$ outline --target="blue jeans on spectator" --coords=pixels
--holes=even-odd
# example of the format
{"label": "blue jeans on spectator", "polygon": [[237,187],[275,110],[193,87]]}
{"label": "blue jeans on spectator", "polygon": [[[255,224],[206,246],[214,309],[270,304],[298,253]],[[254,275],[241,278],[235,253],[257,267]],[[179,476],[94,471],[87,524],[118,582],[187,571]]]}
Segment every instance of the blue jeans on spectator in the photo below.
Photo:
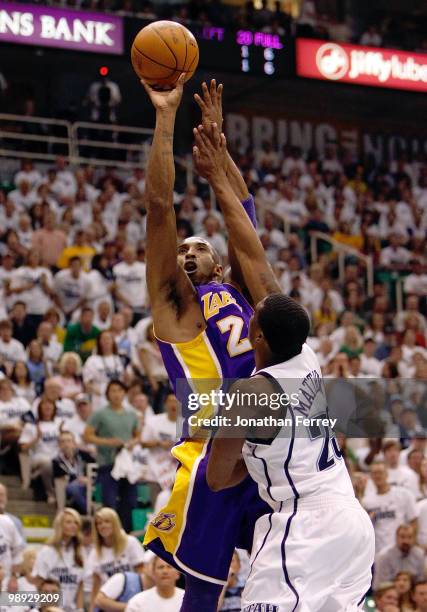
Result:
{"label": "blue jeans on spectator", "polygon": [[74,479],[73,481],[69,482],[66,488],[66,493],[67,497],[71,498],[72,503],[80,513],[85,514],[87,509],[86,502],[86,485],[79,483],[78,479]]}
{"label": "blue jeans on spectator", "polygon": [[129,483],[127,479],[116,480],[111,476],[111,472],[113,465],[99,467],[97,482],[100,483],[102,490],[102,501],[103,505],[112,508],[117,511],[122,523],[124,529],[129,533],[132,529],[132,510],[137,507],[137,485]]}

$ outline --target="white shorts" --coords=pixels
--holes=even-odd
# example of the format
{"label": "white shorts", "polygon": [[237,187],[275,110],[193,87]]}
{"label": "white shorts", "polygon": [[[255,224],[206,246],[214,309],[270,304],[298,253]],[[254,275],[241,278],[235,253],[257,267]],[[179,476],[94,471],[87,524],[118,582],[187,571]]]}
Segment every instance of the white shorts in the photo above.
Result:
{"label": "white shorts", "polygon": [[352,612],[363,609],[364,596],[370,587],[372,578],[371,569],[374,561],[375,545],[374,530],[369,516],[356,499],[336,498],[308,498],[285,502],[281,512],[262,516],[256,523],[251,560],[251,571],[242,595],[242,612]]}

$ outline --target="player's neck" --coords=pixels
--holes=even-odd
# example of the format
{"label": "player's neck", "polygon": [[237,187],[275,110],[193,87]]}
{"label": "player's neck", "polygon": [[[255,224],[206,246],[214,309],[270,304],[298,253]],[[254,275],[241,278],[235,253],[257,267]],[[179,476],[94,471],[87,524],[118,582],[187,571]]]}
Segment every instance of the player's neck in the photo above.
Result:
{"label": "player's neck", "polygon": [[386,483],[383,485],[377,486],[377,491],[380,495],[388,493],[391,488],[391,486],[387,483]]}

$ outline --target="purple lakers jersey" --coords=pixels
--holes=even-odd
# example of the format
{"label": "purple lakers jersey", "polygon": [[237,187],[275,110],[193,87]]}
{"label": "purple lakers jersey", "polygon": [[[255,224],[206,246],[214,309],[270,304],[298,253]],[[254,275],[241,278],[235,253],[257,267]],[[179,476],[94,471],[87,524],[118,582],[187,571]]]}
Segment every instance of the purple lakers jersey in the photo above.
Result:
{"label": "purple lakers jersey", "polygon": [[160,340],[158,342],[171,383],[178,398],[181,402],[185,401],[182,388],[177,381],[201,379],[213,381],[212,386],[217,387],[213,382],[250,376],[254,369],[253,351],[248,337],[249,323],[253,310],[239,291],[230,284],[212,282],[195,288],[206,325],[205,330],[192,340],[187,342],[171,344]]}

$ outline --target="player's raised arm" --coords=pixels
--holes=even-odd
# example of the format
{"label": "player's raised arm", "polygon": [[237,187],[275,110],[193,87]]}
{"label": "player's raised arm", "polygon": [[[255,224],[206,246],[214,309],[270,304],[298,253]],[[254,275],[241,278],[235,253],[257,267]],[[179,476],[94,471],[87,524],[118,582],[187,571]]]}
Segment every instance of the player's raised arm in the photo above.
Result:
{"label": "player's raised arm", "polygon": [[[216,85],[216,80],[212,78],[209,88],[205,82],[202,83],[202,95],[197,94],[193,95],[202,113],[202,123],[205,130],[209,131],[215,122],[221,133],[223,122],[222,100],[223,84]],[[256,227],[256,218],[254,201],[240,172],[228,151],[227,152],[227,162],[226,171],[227,177],[233,190],[254,226]],[[244,283],[242,272],[236,255],[233,243],[230,239],[228,242],[228,256],[230,267],[229,273],[231,282],[238,285],[243,289]]]}
{"label": "player's raised arm", "polygon": [[178,334],[178,338],[173,336],[176,322],[194,301],[194,289],[185,272],[177,265],[177,242],[176,219],[173,207],[173,191],[175,179],[175,170],[173,154],[173,143],[176,114],[182,96],[184,77],[181,76],[174,90],[160,92],[155,91],[142,81],[145,88],[156,110],[156,121],[154,135],[147,166],[146,191],[147,219],[147,242],[146,246],[147,264],[147,284],[156,332],[169,342],[186,340]]}
{"label": "player's raised arm", "polygon": [[226,172],[228,165],[225,137],[219,131],[215,124],[209,137],[202,126],[194,130],[195,144],[193,151],[194,162],[199,173],[208,180],[214,191],[223,213],[230,240],[233,244],[238,262],[242,271],[244,282],[250,293],[255,304],[271,293],[281,293],[280,287],[267,259],[262,245],[254,227],[246,214],[243,214],[242,207],[232,188]]}
{"label": "player's raised arm", "polygon": [[[263,376],[256,376],[250,378],[237,380],[230,388],[227,394],[230,399],[234,396],[235,400],[222,411],[222,416],[228,419],[218,430],[214,438],[209,459],[207,471],[207,483],[211,490],[217,491],[235,486],[244,480],[248,473],[245,463],[242,457],[242,450],[245,440],[254,438],[263,440],[267,443],[276,437],[279,431],[277,426],[264,421],[271,411],[268,399],[273,394],[277,397],[277,389],[272,385],[271,381]],[[263,421],[264,425],[253,425],[252,420]],[[243,425],[238,418],[243,417],[246,421]],[[284,407],[280,416],[285,416],[286,411]]]}

